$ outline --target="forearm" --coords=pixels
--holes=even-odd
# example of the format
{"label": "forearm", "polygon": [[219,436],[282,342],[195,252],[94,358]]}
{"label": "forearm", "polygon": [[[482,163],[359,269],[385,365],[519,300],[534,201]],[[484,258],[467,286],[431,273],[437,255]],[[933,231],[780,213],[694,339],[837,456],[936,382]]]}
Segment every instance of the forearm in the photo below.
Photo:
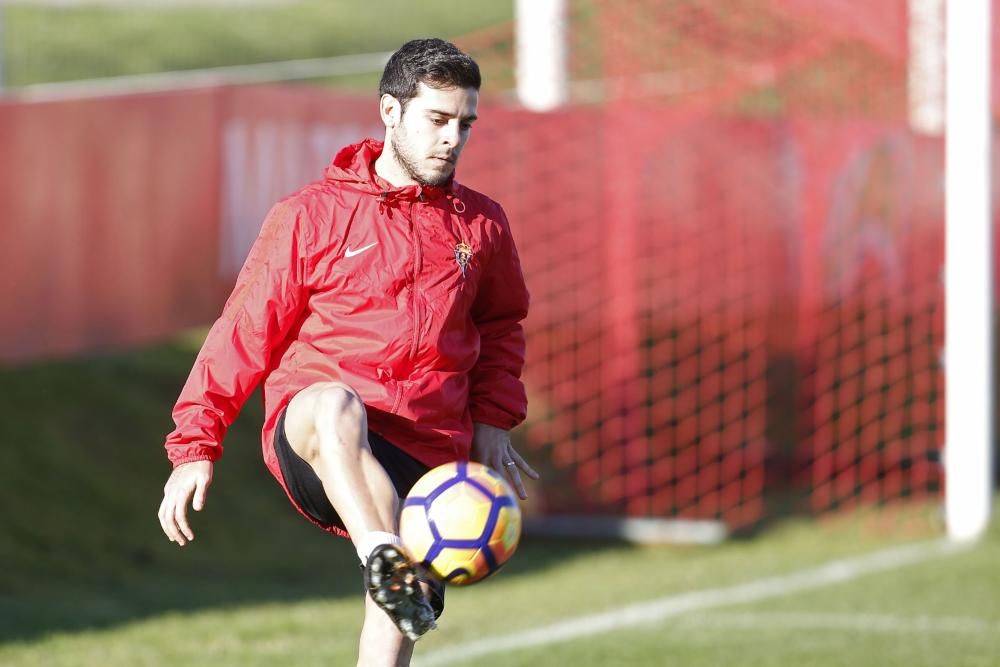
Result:
{"label": "forearm", "polygon": [[263,351],[251,354],[253,340],[242,340],[238,328],[225,312],[211,329],[172,411],[175,429],[167,436],[165,446],[168,457],[175,467],[184,463],[201,460],[216,461],[223,455],[222,441],[229,427],[238,415],[249,395],[259,382],[266,364]]}
{"label": "forearm", "polygon": [[200,460],[217,460],[221,455],[223,437],[250,394],[260,381],[270,364],[272,351],[280,346],[306,306],[307,275],[305,253],[300,246],[299,227],[301,220],[298,207],[294,202],[286,201],[278,204],[270,211],[238,277],[233,291],[205,340],[173,411],[175,430],[168,435],[165,446],[174,465]]}

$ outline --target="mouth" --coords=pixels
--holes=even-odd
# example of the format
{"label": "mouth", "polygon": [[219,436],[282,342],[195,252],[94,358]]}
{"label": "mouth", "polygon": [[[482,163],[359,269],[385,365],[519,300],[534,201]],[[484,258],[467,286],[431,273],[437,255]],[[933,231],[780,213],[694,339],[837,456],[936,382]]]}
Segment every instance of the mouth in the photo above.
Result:
{"label": "mouth", "polygon": [[454,165],[457,157],[451,156],[452,157],[441,156],[432,156],[432,159],[438,161],[453,165]]}

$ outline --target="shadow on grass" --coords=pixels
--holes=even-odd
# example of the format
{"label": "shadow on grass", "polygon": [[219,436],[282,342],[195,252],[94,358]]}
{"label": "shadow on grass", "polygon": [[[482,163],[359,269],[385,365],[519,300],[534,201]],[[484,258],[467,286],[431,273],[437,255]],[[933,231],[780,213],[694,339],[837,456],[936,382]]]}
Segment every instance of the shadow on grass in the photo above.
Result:
{"label": "shadow on grass", "polygon": [[[11,391],[0,405],[0,619],[0,642],[25,641],[55,632],[103,628],[165,613],[321,598],[360,597],[361,579],[351,544],[317,529],[296,513],[261,461],[259,429],[263,417],[258,394],[253,396],[226,438],[226,454],[217,466],[204,511],[191,516],[197,540],[183,549],[166,541],[155,516],[169,470],[162,448],[163,437],[172,427],[169,413],[193,360],[194,347],[179,343],[113,356],[0,369],[0,385]],[[545,568],[580,553],[618,545],[612,543],[527,540],[504,576]]]}

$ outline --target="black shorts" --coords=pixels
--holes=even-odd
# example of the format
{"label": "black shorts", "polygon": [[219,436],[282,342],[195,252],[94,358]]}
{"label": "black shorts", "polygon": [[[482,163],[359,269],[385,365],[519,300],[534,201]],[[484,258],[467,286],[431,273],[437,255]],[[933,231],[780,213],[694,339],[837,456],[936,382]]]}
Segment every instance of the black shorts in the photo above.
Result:
{"label": "black shorts", "polygon": [[[344,530],[344,524],[327,497],[322,483],[311,466],[291,448],[284,431],[285,410],[281,412],[275,433],[275,452],[285,484],[293,500],[305,513],[322,526],[335,526]],[[376,433],[369,431],[368,436],[369,445],[375,457],[386,471],[400,498],[404,497],[420,477],[429,470],[427,466],[403,451]]]}

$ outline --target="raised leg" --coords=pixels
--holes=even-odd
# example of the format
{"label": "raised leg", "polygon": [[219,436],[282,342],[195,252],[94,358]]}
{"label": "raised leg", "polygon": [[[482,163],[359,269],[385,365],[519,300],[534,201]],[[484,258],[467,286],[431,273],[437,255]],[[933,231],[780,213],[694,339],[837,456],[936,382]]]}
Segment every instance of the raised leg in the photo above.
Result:
{"label": "raised leg", "polygon": [[[302,390],[290,402],[285,417],[285,434],[292,449],[310,464],[323,484],[326,495],[342,520],[356,547],[371,532],[398,533],[399,499],[390,479],[370,450],[367,439],[367,420],[364,405],[359,396],[348,386],[338,383],[319,383]],[[385,612],[366,595],[365,618],[360,640],[358,665],[366,667],[404,667],[409,665],[414,643],[404,636]]]}

